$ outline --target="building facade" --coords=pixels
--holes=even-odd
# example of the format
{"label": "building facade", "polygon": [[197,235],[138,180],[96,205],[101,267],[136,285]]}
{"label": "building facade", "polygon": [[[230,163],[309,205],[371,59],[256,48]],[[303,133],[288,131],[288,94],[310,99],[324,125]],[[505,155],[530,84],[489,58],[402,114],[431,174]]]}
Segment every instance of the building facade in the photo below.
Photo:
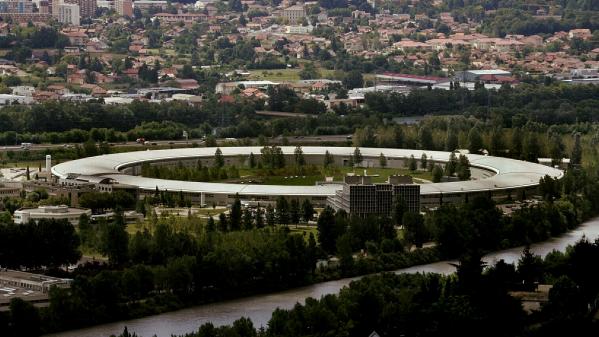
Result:
{"label": "building facade", "polygon": [[71,4],[75,4],[79,6],[79,13],[81,18],[85,18],[94,17],[97,9],[97,1],[95,0],[64,0],[64,3]]}
{"label": "building facade", "polygon": [[328,198],[328,205],[337,210],[343,210],[349,214],[364,217],[371,215],[390,215],[396,203],[401,202],[407,210],[413,212],[420,212],[420,186],[412,183],[412,178],[408,176],[393,176],[389,177],[388,182],[383,184],[372,184],[370,176],[346,176],[344,182],[343,189],[336,192],[334,196]]}
{"label": "building facade", "polygon": [[37,208],[23,208],[14,212],[14,224],[24,224],[30,221],[37,221],[41,219],[57,219],[55,220],[67,219],[72,225],[78,225],[80,216],[84,214],[89,217],[92,213],[90,209],[76,208],[72,208],[65,205],[59,206],[41,206]]}
{"label": "building facade", "polygon": [[57,18],[59,22],[73,25],[78,26],[80,25],[80,10],[79,5],[70,3],[63,3],[58,5],[58,9]]}
{"label": "building facade", "polygon": [[2,0],[0,3],[0,13],[13,13],[28,14],[33,12],[33,2],[30,0]]}
{"label": "building facade", "polygon": [[300,5],[295,5],[284,9],[281,14],[282,17],[288,20],[289,23],[298,23],[303,21],[306,16],[306,12],[304,7]]}
{"label": "building facade", "polygon": [[116,11],[119,15],[132,17],[133,15],[133,8],[132,4],[133,4],[131,0],[115,0],[114,5]]}

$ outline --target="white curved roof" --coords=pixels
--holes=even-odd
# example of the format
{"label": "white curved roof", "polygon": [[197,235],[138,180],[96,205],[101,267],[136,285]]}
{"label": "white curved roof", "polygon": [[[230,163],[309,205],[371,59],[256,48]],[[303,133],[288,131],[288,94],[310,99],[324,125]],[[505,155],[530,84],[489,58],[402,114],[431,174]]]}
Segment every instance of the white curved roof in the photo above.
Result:
{"label": "white curved roof", "polygon": [[[194,182],[159,179],[122,174],[119,170],[134,164],[145,162],[183,160],[188,158],[213,157],[216,148],[184,148],[182,149],[154,150],[119,153],[79,159],[55,165],[52,169],[54,175],[65,178],[70,174],[89,176],[100,176],[113,179],[122,184],[134,185],[146,190],[158,189],[173,191],[217,193],[256,195],[323,196],[334,195],[336,190],[340,190],[340,185],[304,186],[261,185]],[[547,175],[561,179],[563,171],[535,163],[499,157],[467,154],[471,166],[482,168],[495,172],[493,176],[478,180],[425,184],[421,185],[421,194],[452,193],[484,191],[499,189],[511,189],[537,185],[540,178]],[[448,161],[451,152],[382,148],[359,148],[364,158],[377,158],[382,153],[389,159],[397,158],[404,159],[414,155],[418,160],[424,152],[430,160]],[[304,155],[324,155],[327,150],[334,156],[347,156],[353,153],[354,147],[326,147],[306,146],[302,148]],[[221,147],[224,156],[246,156],[252,153],[259,155],[262,147]],[[285,155],[292,155],[295,149],[294,145],[280,147]]]}

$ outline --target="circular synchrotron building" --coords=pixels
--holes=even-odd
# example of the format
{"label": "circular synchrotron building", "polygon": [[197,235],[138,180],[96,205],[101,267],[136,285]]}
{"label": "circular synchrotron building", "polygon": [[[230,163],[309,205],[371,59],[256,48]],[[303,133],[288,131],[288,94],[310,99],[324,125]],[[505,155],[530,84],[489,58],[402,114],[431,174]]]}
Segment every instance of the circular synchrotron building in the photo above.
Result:
{"label": "circular synchrotron building", "polygon": [[[273,202],[280,196],[302,200],[307,198],[316,206],[323,206],[344,188],[344,184],[339,182],[324,182],[311,186],[294,186],[197,182],[157,179],[140,176],[143,164],[166,166],[175,166],[180,165],[197,167],[200,160],[203,166],[212,166],[216,148],[185,148],[181,149],[153,150],[110,154],[70,161],[53,166],[52,173],[65,188],[93,184],[97,190],[108,192],[120,187],[135,189],[140,198],[154,194],[158,190],[185,195],[195,205],[230,205],[237,195],[243,201],[249,203],[266,203]],[[561,170],[535,163],[506,158],[472,154],[467,154],[471,170],[471,180],[419,184],[420,199],[419,204],[421,208],[434,208],[446,203],[460,203],[478,195],[489,196],[496,200],[511,198],[518,198],[535,194],[541,178],[548,175],[554,178],[560,178],[564,175]],[[379,167],[381,153],[386,156],[386,168],[406,168],[411,155],[418,161],[424,153],[428,160],[443,166],[449,161],[451,152],[384,148],[359,148],[364,161],[359,165],[368,168]],[[322,165],[327,151],[332,155],[337,166],[347,166],[355,148],[347,147],[303,146],[302,149],[306,164]],[[250,154],[260,159],[262,147],[221,147],[225,165],[235,165],[239,167],[246,165]],[[281,149],[288,163],[293,162],[295,146],[282,146]],[[356,167],[356,173],[361,173],[361,169]]]}

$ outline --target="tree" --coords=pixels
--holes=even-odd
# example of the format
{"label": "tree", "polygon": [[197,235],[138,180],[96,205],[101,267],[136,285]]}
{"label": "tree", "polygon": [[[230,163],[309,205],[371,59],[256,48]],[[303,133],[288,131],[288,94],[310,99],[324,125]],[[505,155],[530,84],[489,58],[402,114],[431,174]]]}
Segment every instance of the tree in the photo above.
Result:
{"label": "tree", "polygon": [[288,224],[290,219],[289,218],[290,215],[289,206],[287,199],[283,196],[279,196],[277,199],[276,204],[277,220],[279,224],[286,225]]}
{"label": "tree", "polygon": [[[375,135],[375,131],[371,126],[367,126],[363,128],[357,128],[353,136],[353,143],[356,147],[360,146],[371,147],[376,146],[377,142],[377,138]],[[378,139],[382,139],[383,135]]]}
{"label": "tree", "polygon": [[564,321],[572,321],[574,323],[586,316],[588,309],[588,305],[580,288],[574,281],[567,276],[565,275],[559,277],[550,290],[548,296],[549,301],[542,309],[543,313],[557,320]]}
{"label": "tree", "polygon": [[245,17],[242,12],[239,18],[239,24],[242,26],[246,26],[247,22],[247,21]]}
{"label": "tree", "polygon": [[211,216],[210,216],[207,221],[206,227],[206,231],[209,232],[214,232],[216,229],[216,225],[213,217]]}
{"label": "tree", "polygon": [[233,231],[239,230],[240,228],[242,213],[241,204],[238,193],[236,195],[233,204],[230,211],[229,220],[230,230]]}
{"label": "tree", "polygon": [[326,168],[327,168],[334,164],[334,158],[327,149],[326,153],[325,151],[323,166]]}
{"label": "tree", "polygon": [[101,250],[108,258],[110,263],[114,265],[122,265],[128,261],[128,243],[129,239],[128,234],[125,229],[124,223],[119,223],[119,221],[115,221],[105,226],[107,227],[103,230]]}
{"label": "tree", "polygon": [[453,176],[455,173],[457,169],[457,164],[458,164],[456,156],[454,152],[453,151],[450,155],[449,160],[446,164],[445,169],[445,174],[448,176]]}
{"label": "tree", "polygon": [[337,233],[335,226],[335,215],[334,211],[330,206],[326,206],[324,210],[320,214],[317,221],[318,239],[323,250],[329,253],[332,253],[336,251],[336,247]]}
{"label": "tree", "polygon": [[467,156],[460,154],[456,170],[457,172],[458,178],[463,181],[465,180],[469,180],[471,176],[470,164]]}
{"label": "tree", "polygon": [[266,217],[266,224],[270,227],[274,226],[276,220],[274,208],[269,204],[268,206],[267,204],[265,219]]}
{"label": "tree", "polygon": [[550,134],[549,139],[549,154],[552,160],[552,166],[561,164],[564,154],[564,146],[561,135],[556,132]]}
{"label": "tree", "polygon": [[423,243],[428,239],[428,232],[424,224],[424,219],[421,214],[414,212],[405,212],[402,217],[402,224],[405,230],[406,239],[413,244],[418,248],[421,248]]}
{"label": "tree", "polygon": [[262,209],[263,208],[258,207],[256,208],[255,217],[255,224],[256,228],[263,228],[264,226],[264,213]]}
{"label": "tree", "polygon": [[512,158],[516,158],[517,159],[521,158],[522,152],[522,131],[521,129],[516,127],[517,128],[512,128],[512,134],[511,141],[510,154]]}
{"label": "tree", "polygon": [[224,160],[221,149],[219,148],[217,148],[215,152],[214,159],[214,167],[221,168],[224,166]]}
{"label": "tree", "polygon": [[315,79],[320,77],[320,74],[312,62],[311,62],[304,64],[303,68],[299,73],[299,75],[302,80],[306,80]]}
{"label": "tree", "polygon": [[541,150],[540,145],[538,141],[538,137],[534,132],[529,132],[527,135],[523,144],[522,159],[532,162],[538,162],[538,158],[542,155],[540,154]]}
{"label": "tree", "polygon": [[349,89],[359,88],[363,87],[364,83],[362,72],[358,70],[353,70],[346,74],[346,75],[343,79],[343,83],[346,88]]}
{"label": "tree", "polygon": [[304,199],[301,206],[302,210],[302,217],[305,222],[309,222],[312,218],[314,214],[314,209],[312,204],[309,199]]}
{"label": "tree", "polygon": [[303,153],[301,146],[298,145],[295,149],[294,152],[294,156],[295,164],[300,167],[304,166],[305,162],[304,156]]}
{"label": "tree", "polygon": [[256,161],[255,156],[252,151],[249,156],[249,157],[248,161],[249,165],[250,168],[254,168],[256,165]]}
{"label": "tree", "polygon": [[432,179],[433,183],[436,183],[441,182],[443,175],[443,170],[440,165],[435,165],[432,172]]}
{"label": "tree", "polygon": [[299,223],[300,219],[300,205],[298,200],[296,199],[292,199],[290,203],[290,222],[297,225]]}
{"label": "tree", "polygon": [[421,149],[426,149],[430,150],[434,149],[434,145],[432,133],[431,128],[427,125],[422,125],[418,131],[418,136],[419,144]]}
{"label": "tree", "polygon": [[427,162],[428,158],[426,154],[427,153],[423,153],[421,157],[420,164],[421,169],[426,170],[427,168]]}
{"label": "tree", "polygon": [[484,147],[481,134],[479,127],[475,125],[469,132],[468,135],[468,148],[471,154],[472,153],[480,153],[480,152],[483,148]]}
{"label": "tree", "polygon": [[379,158],[379,166],[383,168],[385,168],[387,165],[387,160],[383,153],[381,151]]}
{"label": "tree", "polygon": [[84,155],[87,157],[95,156],[98,155],[98,149],[95,142],[90,138],[83,144]]}
{"label": "tree", "polygon": [[240,0],[229,0],[228,3],[228,7],[230,11],[237,12],[243,12],[243,6]]}
{"label": "tree", "polygon": [[581,138],[580,133],[576,133],[574,137],[574,144],[570,160],[570,165],[574,167],[579,166],[582,162],[582,153]]}
{"label": "tree", "polygon": [[246,208],[243,212],[242,223],[243,221],[243,229],[246,230],[251,230],[254,226],[253,219],[254,221],[252,213],[250,209]]}
{"label": "tree", "polygon": [[352,246],[352,238],[350,233],[345,233],[338,238],[336,242],[336,247],[337,255],[340,260],[340,266],[343,273],[349,273],[352,269],[354,264]]}
{"label": "tree", "polygon": [[408,167],[411,172],[416,171],[417,167],[417,163],[415,158],[412,154],[408,160]]}
{"label": "tree", "polygon": [[526,246],[523,251],[521,256],[518,262],[518,274],[524,285],[526,289],[533,290],[535,287],[535,283],[540,282],[542,277],[543,271],[543,261],[541,257],[532,253],[529,246]]}
{"label": "tree", "polygon": [[491,134],[490,138],[490,142],[489,151],[491,155],[498,155],[503,148],[504,144],[502,139],[503,135],[503,129],[499,126],[494,128]]}
{"label": "tree", "polygon": [[225,213],[220,213],[219,216],[219,222],[218,227],[219,231],[223,232],[227,232],[228,230],[228,226],[227,215],[226,217]]}
{"label": "tree", "polygon": [[363,159],[360,149],[357,147],[356,147],[353,154],[353,159],[356,166],[360,165],[362,163]]}
{"label": "tree", "polygon": [[14,336],[35,337],[40,335],[40,325],[41,321],[38,310],[31,303],[27,302],[20,298],[12,298],[9,305],[10,311],[10,326]]}

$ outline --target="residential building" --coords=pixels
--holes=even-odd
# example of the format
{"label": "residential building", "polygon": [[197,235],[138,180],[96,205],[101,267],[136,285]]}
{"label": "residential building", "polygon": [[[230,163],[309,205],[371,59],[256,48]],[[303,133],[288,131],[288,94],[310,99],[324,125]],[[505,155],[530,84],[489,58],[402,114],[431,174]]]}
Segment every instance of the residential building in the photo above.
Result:
{"label": "residential building", "polygon": [[94,17],[98,6],[97,5],[97,1],[95,0],[64,0],[64,3],[73,4],[77,4],[79,7],[80,18],[85,18]]}
{"label": "residential building", "polygon": [[70,3],[63,3],[58,5],[58,9],[57,18],[59,22],[73,25],[78,26],[80,25],[80,10],[79,5]]}
{"label": "residential building", "polygon": [[13,13],[28,14],[33,12],[33,2],[30,0],[2,0],[0,3],[0,13]]}
{"label": "residential building", "polygon": [[91,217],[91,209],[75,208],[69,207],[65,205],[61,205],[59,206],[42,206],[35,208],[22,208],[14,212],[14,224],[22,224],[27,223],[30,221],[38,221],[41,219],[67,219],[72,225],[78,225],[80,216],[84,214]]}
{"label": "residential building", "polygon": [[114,5],[116,11],[119,15],[132,17],[133,13],[132,0],[115,0]]}
{"label": "residential building", "polygon": [[167,9],[168,5],[168,1],[158,0],[138,0],[133,2],[133,7],[138,9],[142,11],[142,12],[146,12],[152,8],[163,11]]}
{"label": "residential building", "polygon": [[172,23],[182,22],[185,23],[193,23],[207,20],[206,19],[206,15],[202,13],[180,13],[176,14],[166,13],[158,13],[153,16],[161,22]]}
{"label": "residential building", "polygon": [[300,5],[295,5],[284,9],[281,13],[281,17],[285,18],[286,19],[291,23],[299,23],[303,21],[306,16],[306,12],[304,6]]}

